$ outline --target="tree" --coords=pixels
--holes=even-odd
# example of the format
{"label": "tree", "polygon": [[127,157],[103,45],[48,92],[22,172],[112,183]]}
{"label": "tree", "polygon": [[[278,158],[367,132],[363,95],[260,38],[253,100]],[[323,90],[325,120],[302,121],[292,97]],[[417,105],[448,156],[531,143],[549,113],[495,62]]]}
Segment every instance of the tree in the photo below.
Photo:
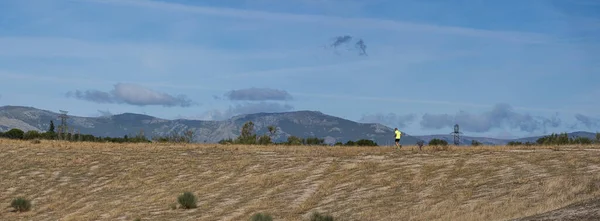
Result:
{"label": "tree", "polygon": [[49,128],[47,132],[54,133],[55,133],[55,127],[53,122],[51,119]]}
{"label": "tree", "polygon": [[596,142],[599,143],[600,143],[600,132],[597,132],[596,135]]}
{"label": "tree", "polygon": [[474,146],[479,146],[483,143],[480,143],[480,142],[476,140],[472,140],[472,141],[471,145]]}
{"label": "tree", "polygon": [[246,144],[255,144],[257,141],[257,137],[255,133],[254,132],[254,123],[251,121],[247,121],[242,127],[240,136],[237,138],[237,142],[235,143]]}
{"label": "tree", "polygon": [[269,127],[268,125],[268,130],[271,136],[271,140],[272,138],[275,134],[277,131],[277,127],[276,127],[272,125],[270,125]]}
{"label": "tree", "polygon": [[191,130],[187,130],[184,132],[185,142],[190,143],[192,143],[193,139],[193,137],[194,131],[190,129]]}

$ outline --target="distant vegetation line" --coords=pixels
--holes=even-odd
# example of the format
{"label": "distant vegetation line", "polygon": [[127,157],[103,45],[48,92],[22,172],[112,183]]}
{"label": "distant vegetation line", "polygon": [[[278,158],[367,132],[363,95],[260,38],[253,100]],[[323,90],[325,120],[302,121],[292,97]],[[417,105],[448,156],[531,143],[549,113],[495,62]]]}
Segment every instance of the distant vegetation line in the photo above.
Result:
{"label": "distant vegetation line", "polygon": [[[35,130],[26,131],[16,128],[14,128],[6,132],[0,132],[0,138],[18,139],[27,140],[37,140],[41,139],[50,140],[82,141],[91,142],[135,143],[148,143],[152,142],[165,143],[192,143],[194,134],[192,130],[187,130],[180,134],[174,132],[170,135],[164,136],[154,136],[149,140],[141,130],[137,135],[130,137],[127,135],[120,137],[109,137],[95,136],[90,134],[68,133],[61,133],[55,131],[54,121],[50,121],[50,126],[46,132],[39,132]],[[277,127],[273,126],[268,126],[268,132],[262,135],[256,134],[253,121],[248,121],[243,125],[239,136],[235,138],[223,139],[217,143],[222,144],[270,145],[274,144],[281,145],[326,145],[324,138],[312,137],[303,138],[295,136],[289,136],[286,141],[280,142],[274,142],[272,137],[277,133]],[[596,133],[595,139],[591,139],[587,137],[571,137],[566,133],[554,134],[538,138],[535,142],[527,142],[511,141],[506,145],[513,146],[523,145],[527,146],[540,145],[547,145],[600,144],[600,133]],[[356,141],[349,140],[345,143],[337,142],[333,146],[379,146],[375,141],[367,139],[360,139]],[[448,142],[442,139],[434,138],[428,142],[428,146],[449,146]],[[472,140],[471,146],[480,146],[484,144],[476,140]],[[426,144],[422,140],[416,143],[420,147]]]}

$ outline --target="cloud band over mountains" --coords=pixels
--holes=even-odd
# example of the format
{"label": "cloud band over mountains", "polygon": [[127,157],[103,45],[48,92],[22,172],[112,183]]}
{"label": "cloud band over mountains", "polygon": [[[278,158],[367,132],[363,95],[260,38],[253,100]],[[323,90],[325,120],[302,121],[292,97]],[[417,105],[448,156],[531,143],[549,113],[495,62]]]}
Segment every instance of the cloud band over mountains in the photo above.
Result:
{"label": "cloud band over mountains", "polygon": [[447,127],[452,127],[456,124],[460,125],[461,130],[469,132],[487,132],[495,128],[501,128],[506,126],[512,129],[516,129],[527,132],[544,131],[549,127],[557,127],[561,124],[561,120],[556,117],[551,118],[539,117],[535,117],[528,114],[521,114],[514,111],[510,105],[506,104],[496,104],[492,110],[479,114],[474,114],[464,111],[460,111],[454,115],[444,114],[424,114],[420,123],[421,127],[425,129],[439,129]]}
{"label": "cloud band over mountains", "polygon": [[128,104],[138,106],[158,105],[166,107],[173,107],[177,106],[182,107],[189,107],[194,103],[184,95],[170,95],[166,93],[155,91],[138,85],[132,84],[119,83],[114,85],[114,89],[108,92],[93,90],[79,91],[79,90],[67,92],[66,96],[97,103]]}
{"label": "cloud band over mountains", "polygon": [[[394,113],[386,114],[381,114],[363,115],[359,121],[366,123],[380,123],[393,128],[398,127],[400,128],[405,127],[414,122],[418,122],[421,128],[428,130],[451,129],[457,123],[460,127],[461,131],[481,133],[490,131],[499,128],[507,128],[515,129],[526,132],[535,132],[539,131],[544,132],[550,128],[557,128],[563,123],[557,116],[549,117],[534,116],[527,114],[517,113],[509,104],[497,104],[491,110],[478,114],[470,113],[466,111],[460,111],[455,114],[437,114],[425,113],[419,118],[414,114],[399,115]],[[587,126],[590,127],[600,124],[588,117],[581,115],[577,119]]]}
{"label": "cloud band over mountains", "polygon": [[288,92],[284,90],[273,89],[267,88],[256,88],[252,87],[252,88],[241,89],[237,90],[232,90],[226,93],[225,92],[225,97],[230,100],[235,101],[258,101],[275,100],[279,101],[292,100],[292,96]]}

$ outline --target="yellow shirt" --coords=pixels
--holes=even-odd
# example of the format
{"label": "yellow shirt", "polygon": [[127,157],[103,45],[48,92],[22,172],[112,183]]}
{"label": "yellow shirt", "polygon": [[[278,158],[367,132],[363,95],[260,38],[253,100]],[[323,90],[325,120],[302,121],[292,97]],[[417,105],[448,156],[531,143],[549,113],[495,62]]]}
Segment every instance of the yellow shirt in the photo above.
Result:
{"label": "yellow shirt", "polygon": [[398,129],[396,132],[395,130],[395,137],[396,139],[400,139],[401,135],[401,133]]}

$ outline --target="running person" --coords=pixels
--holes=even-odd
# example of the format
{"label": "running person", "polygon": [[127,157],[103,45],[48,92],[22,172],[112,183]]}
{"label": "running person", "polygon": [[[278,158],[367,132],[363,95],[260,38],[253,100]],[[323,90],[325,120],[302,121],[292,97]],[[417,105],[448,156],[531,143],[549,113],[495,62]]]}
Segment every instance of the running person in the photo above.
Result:
{"label": "running person", "polygon": [[397,129],[399,128],[395,128],[395,143],[397,148],[401,148],[401,145],[399,143],[402,133]]}

